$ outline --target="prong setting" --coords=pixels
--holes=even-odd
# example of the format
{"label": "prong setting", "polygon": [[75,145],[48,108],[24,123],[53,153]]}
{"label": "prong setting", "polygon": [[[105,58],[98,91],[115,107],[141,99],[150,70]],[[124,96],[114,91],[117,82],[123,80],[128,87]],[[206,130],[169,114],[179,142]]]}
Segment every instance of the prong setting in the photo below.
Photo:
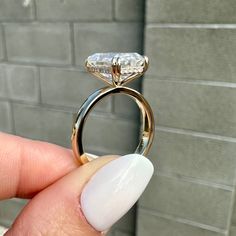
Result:
{"label": "prong setting", "polygon": [[147,70],[148,66],[148,59],[146,56],[142,56],[137,53],[97,53],[88,57],[85,63],[85,67],[87,68],[87,71],[107,83],[111,86],[120,86],[126,84],[139,77],[143,75],[143,73]]}

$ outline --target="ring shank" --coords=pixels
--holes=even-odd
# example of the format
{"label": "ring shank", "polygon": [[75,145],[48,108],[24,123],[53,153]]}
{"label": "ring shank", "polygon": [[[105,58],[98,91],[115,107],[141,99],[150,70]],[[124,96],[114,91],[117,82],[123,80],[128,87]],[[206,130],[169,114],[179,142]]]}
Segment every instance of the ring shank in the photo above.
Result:
{"label": "ring shank", "polygon": [[139,107],[141,111],[142,119],[142,131],[140,137],[140,141],[137,148],[136,147],[135,153],[143,155],[147,154],[151,146],[154,136],[154,120],[153,113],[150,106],[144,97],[140,93],[133,89],[126,87],[120,86],[112,87],[108,87],[102,88],[97,90],[87,98],[87,99],[83,104],[78,112],[74,125],[71,138],[72,143],[72,147],[75,157],[77,157],[79,162],[82,164],[89,162],[91,159],[88,154],[84,153],[82,142],[83,128],[87,118],[93,107],[101,100],[106,96],[117,94],[121,93],[127,95],[133,99]]}

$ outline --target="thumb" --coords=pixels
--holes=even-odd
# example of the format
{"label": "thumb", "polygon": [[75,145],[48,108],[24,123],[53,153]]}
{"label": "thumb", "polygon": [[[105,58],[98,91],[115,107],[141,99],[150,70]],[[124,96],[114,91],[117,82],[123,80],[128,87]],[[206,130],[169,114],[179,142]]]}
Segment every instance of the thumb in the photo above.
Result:
{"label": "thumb", "polygon": [[147,185],[153,173],[153,167],[150,161],[141,155],[135,154],[132,154],[121,157],[109,156],[99,158],[82,166],[64,177],[40,193],[32,199],[22,212],[6,235],[16,236],[25,235],[35,235],[86,236],[92,236],[101,235],[100,231],[104,231],[108,229],[128,211],[135,203]]}

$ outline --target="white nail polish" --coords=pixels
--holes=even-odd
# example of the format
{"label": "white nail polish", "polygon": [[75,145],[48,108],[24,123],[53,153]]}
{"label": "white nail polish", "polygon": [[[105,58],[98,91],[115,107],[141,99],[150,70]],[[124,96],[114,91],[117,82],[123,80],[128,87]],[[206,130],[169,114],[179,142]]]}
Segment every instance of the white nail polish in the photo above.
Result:
{"label": "white nail polish", "polygon": [[109,228],[118,220],[134,205],[146,187],[152,176],[154,169],[152,163],[144,156],[136,154],[130,154],[118,158],[99,169],[86,185],[83,190],[81,196],[81,208],[88,222],[98,231],[103,231]]}

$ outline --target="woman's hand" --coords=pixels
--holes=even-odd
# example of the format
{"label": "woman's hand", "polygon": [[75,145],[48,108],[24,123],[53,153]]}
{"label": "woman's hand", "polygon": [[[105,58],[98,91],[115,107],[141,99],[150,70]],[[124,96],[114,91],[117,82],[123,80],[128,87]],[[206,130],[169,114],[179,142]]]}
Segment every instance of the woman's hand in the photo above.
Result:
{"label": "woman's hand", "polygon": [[76,163],[71,150],[55,145],[43,142],[24,139],[16,136],[0,133],[0,199],[7,199],[15,197],[22,198],[32,198],[17,218],[13,225],[6,233],[7,236],[20,236],[57,235],[64,236],[68,235],[85,236],[90,236],[101,235],[101,231],[106,230],[128,211],[137,200],[147,185],[153,173],[153,167],[150,161],[141,155],[133,154],[117,158],[117,156],[104,156],[84,165],[80,166]]}

